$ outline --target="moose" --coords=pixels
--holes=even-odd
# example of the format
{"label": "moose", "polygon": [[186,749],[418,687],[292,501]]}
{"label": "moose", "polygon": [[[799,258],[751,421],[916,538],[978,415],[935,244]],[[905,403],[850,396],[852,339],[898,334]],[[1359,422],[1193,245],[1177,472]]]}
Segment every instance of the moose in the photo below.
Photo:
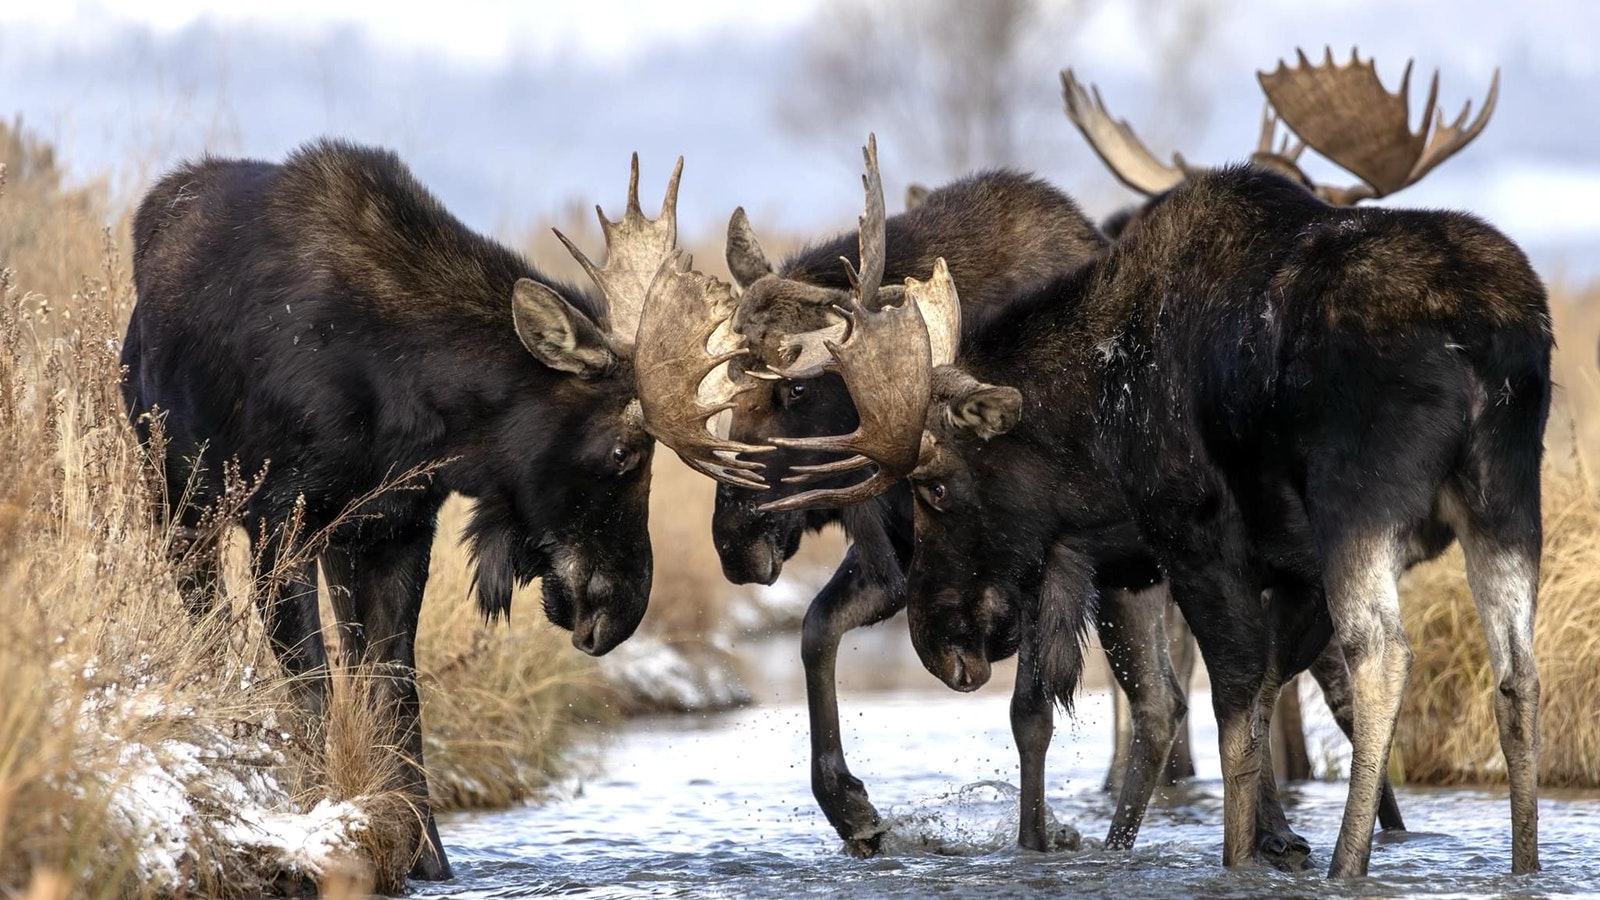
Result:
{"label": "moose", "polygon": [[[725,574],[733,583],[772,583],[807,532],[842,523],[853,544],[829,581],[811,602],[804,620],[802,641],[812,746],[811,786],[819,804],[852,855],[876,854],[885,828],[842,752],[835,679],[838,645],[847,631],[881,622],[905,607],[904,573],[911,556],[911,496],[904,485],[894,486],[874,503],[795,511],[766,510],[766,504],[799,492],[801,484],[780,482],[758,493],[735,481],[719,485],[712,529]],[[873,147],[867,175],[867,210],[862,233],[884,229],[884,277],[901,279],[933,270],[938,248],[944,248],[950,271],[966,285],[959,303],[971,313],[1045,284],[1105,251],[1106,241],[1069,198],[1040,180],[1004,170],[979,173],[924,194],[907,212],[885,219]],[[751,351],[735,363],[735,379],[758,383],[732,409],[728,435],[748,445],[766,445],[772,437],[835,433],[857,427],[856,415],[843,381],[815,364],[826,356],[815,340],[800,346],[784,336],[822,331],[836,305],[849,301],[851,285],[838,260],[861,260],[858,236],[846,234],[812,246],[775,268],[768,262],[742,208],[730,220],[727,248],[728,266],[741,290],[733,325]],[[1142,746],[1165,747],[1184,713],[1170,669],[1150,627],[1160,594],[1131,594],[1158,580],[1147,554],[1134,551],[1120,576],[1107,571],[1107,591],[1119,590],[1118,600],[1101,605],[1101,631],[1114,655],[1114,669],[1138,704]],[[1042,850],[1052,845],[1043,808],[1043,763],[1052,731],[1050,703],[1031,681],[1019,678],[1012,719],[1023,761],[1021,846]],[[1154,782],[1132,778],[1113,829],[1114,841],[1131,842]],[[761,459],[772,471],[802,471],[814,454],[777,449]],[[991,659],[1013,655],[1017,637],[1006,634],[991,647]]]}
{"label": "moose", "polygon": [[[1293,68],[1281,61],[1274,71],[1256,73],[1267,99],[1258,141],[1250,161],[1291,177],[1331,205],[1342,206],[1390,195],[1413,184],[1448,157],[1461,151],[1484,130],[1496,106],[1499,82],[1496,69],[1482,109],[1469,125],[1470,101],[1449,127],[1435,107],[1439,74],[1434,72],[1419,134],[1410,132],[1408,97],[1413,61],[1408,61],[1398,92],[1389,92],[1378,78],[1373,60],[1362,61],[1354,48],[1348,63],[1337,63],[1328,47],[1321,63],[1313,66],[1302,50]],[[1100,224],[1113,237],[1140,219],[1146,209],[1190,174],[1203,171],[1175,153],[1171,164],[1163,163],[1150,152],[1127,122],[1113,119],[1096,87],[1084,88],[1070,69],[1060,73],[1066,114],[1097,155],[1123,184],[1147,196],[1147,204],[1119,210]],[[1311,668],[1344,731],[1349,734],[1348,690],[1341,660],[1330,654]],[[1362,178],[1362,183],[1349,187],[1313,183],[1298,162],[1308,146]],[[1116,750],[1106,786],[1115,787],[1131,740],[1128,709],[1118,693]],[[1404,830],[1404,824],[1386,776],[1379,816],[1385,830]],[[1185,728],[1181,726],[1166,779],[1191,773]],[[1176,663],[1181,683],[1187,684],[1193,668],[1192,638],[1182,634]],[[1283,695],[1292,717],[1285,727],[1298,731],[1298,703],[1291,690]],[[1277,138],[1280,122],[1300,139]],[[1426,129],[1432,120],[1435,136],[1430,140]]]}
{"label": "moose", "polygon": [[[1102,257],[962,329],[956,303],[876,304],[882,241],[865,238],[858,286],[826,345],[864,425],[845,436],[773,438],[777,446],[849,455],[816,471],[874,470],[871,477],[842,489],[812,489],[773,504],[786,510],[833,504],[841,491],[863,500],[905,477],[913,482],[915,546],[907,583],[912,640],[925,666],[954,689],[967,690],[987,677],[990,643],[1024,623],[1019,658],[1063,701],[1074,689],[1108,526],[1132,519],[1142,544],[1152,549],[1211,673],[1225,788],[1223,864],[1244,865],[1255,857],[1262,723],[1283,678],[1309,665],[1331,638],[1350,661],[1354,716],[1351,786],[1329,876],[1366,874],[1380,786],[1411,656],[1399,619],[1396,573],[1460,540],[1498,687],[1495,709],[1510,782],[1513,872],[1538,870],[1536,790],[1539,688],[1531,640],[1541,547],[1539,466],[1550,393],[1551,330],[1546,291],[1518,246],[1464,212],[1334,208],[1282,175],[1249,165],[1192,174]],[[954,296],[947,270],[939,266],[923,294]]]}
{"label": "moose", "polygon": [[634,156],[626,213],[616,223],[599,214],[608,249],[600,267],[567,242],[599,290],[585,291],[542,275],[517,254],[471,231],[447,211],[391,152],[326,139],[300,148],[283,163],[209,158],[181,166],[153,186],[135,214],[133,267],[137,296],[122,354],[126,411],[164,474],[166,516],[195,546],[182,547],[180,588],[196,613],[209,609],[219,585],[215,533],[202,529],[205,510],[222,500],[228,466],[260,475],[240,515],[251,544],[258,604],[270,643],[310,712],[323,709],[330,677],[317,606],[318,559],[337,620],[342,662],[368,664],[384,675],[377,700],[392,713],[392,733],[373,738],[398,745],[405,758],[402,784],[423,810],[412,877],[436,880],[452,875],[428,803],[413,647],[439,507],[451,491],[477,502],[467,529],[478,606],[486,619],[509,616],[513,588],[542,578],[544,612],[585,654],[602,655],[632,635],[647,607],[652,559],[646,523],[653,436],[674,441],[674,422],[651,419],[681,383],[644,374],[663,367],[639,326],[653,314],[650,288],[696,277],[675,250],[679,159],[658,218],[646,219],[638,203],[638,158]]}

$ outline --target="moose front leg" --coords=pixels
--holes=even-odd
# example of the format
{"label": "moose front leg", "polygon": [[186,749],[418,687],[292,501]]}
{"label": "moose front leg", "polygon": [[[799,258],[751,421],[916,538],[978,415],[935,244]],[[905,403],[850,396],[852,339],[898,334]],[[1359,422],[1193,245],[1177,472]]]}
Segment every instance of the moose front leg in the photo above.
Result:
{"label": "moose front leg", "polygon": [[885,620],[904,607],[904,596],[879,584],[860,563],[856,548],[852,546],[827,584],[814,598],[805,615],[801,647],[810,724],[812,789],[820,808],[844,841],[845,850],[855,857],[869,857],[879,852],[882,836],[887,830],[861,782],[849,770],[841,744],[836,679],[836,667],[839,643],[846,632]]}
{"label": "moose front leg", "polygon": [[259,522],[247,523],[252,535],[252,591],[274,654],[290,677],[291,694],[312,720],[320,725],[329,696],[329,676],[325,644],[320,625],[315,558],[296,558],[294,552],[285,550],[276,536],[264,537]]}
{"label": "moose front leg", "polygon": [[1048,830],[1044,796],[1044,774],[1046,757],[1053,732],[1053,714],[1049,694],[1040,676],[1036,643],[1025,639],[1019,648],[1018,663],[1010,709],[1013,734],[1019,753],[1020,775],[1020,807],[1018,845],[1025,849],[1043,852],[1053,848]]}
{"label": "moose front leg", "polygon": [[346,599],[336,607],[358,618],[356,623],[341,622],[341,634],[361,648],[362,677],[376,678],[370,696],[390,734],[373,736],[376,746],[397,746],[403,759],[391,788],[409,793],[420,812],[416,854],[409,875],[416,880],[439,881],[453,877],[438,831],[430,803],[423,751],[419,695],[416,682],[415,637],[428,571],[434,529],[430,526],[367,547],[342,549],[328,554],[335,561],[328,569],[330,591]]}

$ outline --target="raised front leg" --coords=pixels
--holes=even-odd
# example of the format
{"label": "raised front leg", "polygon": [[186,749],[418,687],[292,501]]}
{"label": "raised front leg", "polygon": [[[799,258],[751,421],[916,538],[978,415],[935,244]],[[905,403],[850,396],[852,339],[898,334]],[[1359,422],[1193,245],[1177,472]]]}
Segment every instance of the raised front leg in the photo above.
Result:
{"label": "raised front leg", "polygon": [[[1175,673],[1180,692],[1179,699],[1186,705],[1187,693],[1194,671],[1197,655],[1193,637],[1178,611],[1169,601],[1159,613],[1165,623],[1171,670]],[[1115,737],[1112,761],[1107,773],[1103,788],[1110,793],[1121,794],[1134,738],[1133,715],[1126,692],[1119,683],[1112,691],[1114,705]],[[1158,784],[1173,785],[1195,774],[1190,744],[1188,723],[1185,716],[1175,727],[1171,751],[1158,776]]]}
{"label": "raised front leg", "polygon": [[1186,718],[1186,703],[1171,662],[1165,613],[1169,604],[1166,585],[1158,585],[1140,592],[1117,590],[1103,596],[1097,611],[1098,632],[1116,680],[1129,699],[1130,741],[1124,761],[1117,806],[1105,843],[1107,849],[1127,850],[1133,845],[1161,769],[1169,762],[1174,737]]}
{"label": "raised front leg", "polygon": [[904,594],[888,588],[859,562],[857,548],[852,546],[825,587],[813,600],[805,616],[802,637],[802,654],[810,722],[812,791],[819,805],[844,842],[846,851],[859,858],[877,854],[885,828],[862,783],[849,770],[841,743],[836,681],[837,648],[845,632],[885,620],[904,607]]}
{"label": "raised front leg", "polygon": [[367,676],[378,679],[371,697],[380,709],[392,712],[387,735],[374,735],[374,739],[398,747],[405,759],[391,787],[411,793],[422,815],[418,824],[417,854],[410,873],[413,879],[436,881],[452,877],[428,798],[420,716],[420,700],[416,683],[415,640],[434,530],[430,526],[375,544],[330,551],[328,571],[330,594],[344,599],[335,603],[335,609],[355,615],[356,623],[340,622],[346,658],[359,658]]}

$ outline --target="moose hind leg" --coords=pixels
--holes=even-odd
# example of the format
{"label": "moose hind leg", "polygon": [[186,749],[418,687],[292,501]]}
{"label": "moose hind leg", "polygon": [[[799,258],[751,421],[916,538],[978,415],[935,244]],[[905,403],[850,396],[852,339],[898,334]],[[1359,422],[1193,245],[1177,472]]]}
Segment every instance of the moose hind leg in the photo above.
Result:
{"label": "moose hind leg", "polygon": [[1260,743],[1261,764],[1256,831],[1256,847],[1262,858],[1275,868],[1285,871],[1303,871],[1310,867],[1311,846],[1305,838],[1293,831],[1287,819],[1277,787],[1271,736],[1273,716],[1281,690],[1281,674],[1270,668],[1261,690],[1258,731],[1263,737]]}
{"label": "moose hind leg", "polygon": [[836,666],[839,645],[845,632],[884,620],[903,607],[903,598],[868,578],[853,546],[834,574],[808,608],[803,625],[801,655],[804,669],[811,739],[811,777],[813,793],[824,814],[842,838],[847,852],[859,858],[877,854],[886,828],[869,799],[864,785],[850,771],[842,749],[836,682]]}
{"label": "moose hind leg", "polygon": [[1395,576],[1398,562],[1398,544],[1392,534],[1380,532],[1363,535],[1341,535],[1326,555],[1324,576],[1327,597],[1337,639],[1345,649],[1350,665],[1353,710],[1352,755],[1348,797],[1330,868],[1330,877],[1360,876],[1367,874],[1375,818],[1404,686],[1413,657],[1401,625]]}
{"label": "moose hind leg", "polygon": [[[1330,640],[1309,670],[1319,686],[1325,702],[1336,724],[1347,739],[1353,741],[1354,729],[1351,678],[1343,647],[1336,638]],[[1381,783],[1378,816],[1379,825],[1385,832],[1401,832],[1406,828],[1390,778],[1386,770]]]}
{"label": "moose hind leg", "polygon": [[[1487,643],[1490,664],[1497,687],[1493,700],[1501,746],[1507,764],[1512,822],[1512,869],[1515,874],[1539,871],[1537,792],[1540,684],[1533,653],[1533,634],[1539,566],[1538,543],[1506,541],[1470,526],[1459,532],[1465,556],[1468,580]],[[1536,519],[1531,534],[1538,535]]]}
{"label": "moose hind leg", "polygon": [[1166,610],[1170,605],[1165,584],[1137,592],[1115,591],[1104,597],[1097,612],[1099,633],[1116,681],[1129,698],[1130,737],[1117,805],[1105,843],[1107,849],[1127,850],[1134,843],[1161,769],[1168,762],[1176,734],[1186,718],[1186,703],[1169,655]]}

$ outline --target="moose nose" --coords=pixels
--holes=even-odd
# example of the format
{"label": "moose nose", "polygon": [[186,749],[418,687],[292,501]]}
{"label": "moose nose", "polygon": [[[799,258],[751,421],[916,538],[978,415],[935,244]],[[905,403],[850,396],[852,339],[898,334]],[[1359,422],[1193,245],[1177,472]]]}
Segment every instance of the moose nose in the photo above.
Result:
{"label": "moose nose", "polygon": [[962,692],[972,692],[984,685],[990,678],[990,668],[986,659],[966,653],[957,652],[952,655],[952,670],[945,682],[953,689]]}
{"label": "moose nose", "polygon": [[775,582],[782,569],[783,559],[773,539],[765,536],[752,540],[745,540],[741,537],[724,542],[719,541],[717,548],[724,576],[731,584],[755,584],[770,585]]}
{"label": "moose nose", "polygon": [[575,624],[572,635],[572,643],[575,648],[591,656],[598,655],[602,636],[605,632],[606,614],[602,611],[597,611],[593,615],[581,617]]}

